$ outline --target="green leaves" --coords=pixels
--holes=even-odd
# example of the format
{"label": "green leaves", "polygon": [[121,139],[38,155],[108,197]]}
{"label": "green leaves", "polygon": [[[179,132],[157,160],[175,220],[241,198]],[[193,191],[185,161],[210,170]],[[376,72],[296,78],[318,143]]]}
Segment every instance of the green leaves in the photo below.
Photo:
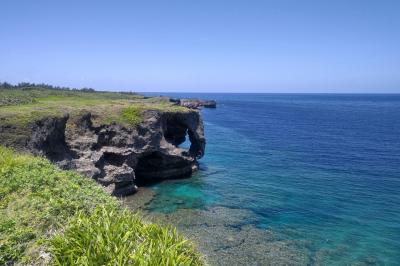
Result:
{"label": "green leaves", "polygon": [[34,248],[36,242],[53,230],[57,230],[79,211],[89,213],[96,205],[104,205],[117,206],[117,201],[108,195],[92,180],[80,176],[71,172],[63,172],[58,170],[46,160],[26,155],[19,155],[8,149],[0,147],[0,265],[19,260],[26,256],[26,251]]}
{"label": "green leaves", "polygon": [[200,256],[193,246],[177,234],[175,229],[168,227],[163,227],[153,224],[148,224],[142,221],[138,214],[133,215],[131,212],[110,207],[98,207],[88,216],[81,212],[72,220],[62,233],[58,234],[50,240],[51,245],[50,249],[54,257],[54,261],[56,265],[76,265],[85,262],[85,265],[203,265]]}
{"label": "green leaves", "polygon": [[142,120],[141,114],[143,110],[143,108],[139,106],[130,106],[128,107],[123,109],[121,115],[121,117],[122,121],[120,122],[126,123],[130,126],[133,126],[139,124]]}
{"label": "green leaves", "polygon": [[42,251],[51,252],[52,263],[56,265],[203,265],[200,256],[194,247],[188,242],[177,234],[174,228],[145,223],[138,215],[122,209],[116,199],[107,194],[93,180],[82,177],[72,172],[57,170],[51,163],[44,159],[30,156],[17,154],[0,146],[0,265],[10,264],[20,261],[35,264],[44,264],[39,255]]}

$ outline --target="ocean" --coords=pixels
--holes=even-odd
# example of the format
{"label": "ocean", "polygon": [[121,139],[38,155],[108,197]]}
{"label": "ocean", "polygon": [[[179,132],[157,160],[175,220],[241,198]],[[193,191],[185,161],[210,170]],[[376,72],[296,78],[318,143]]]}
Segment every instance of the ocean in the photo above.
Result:
{"label": "ocean", "polygon": [[291,265],[400,265],[400,95],[380,94],[201,94],[161,93],[166,96],[214,99],[218,104],[216,109],[204,109],[202,113],[207,141],[206,154],[200,161],[200,169],[192,178],[159,183],[147,188],[153,195],[143,208],[149,215],[176,225],[182,231],[195,240],[210,262],[217,265]]}

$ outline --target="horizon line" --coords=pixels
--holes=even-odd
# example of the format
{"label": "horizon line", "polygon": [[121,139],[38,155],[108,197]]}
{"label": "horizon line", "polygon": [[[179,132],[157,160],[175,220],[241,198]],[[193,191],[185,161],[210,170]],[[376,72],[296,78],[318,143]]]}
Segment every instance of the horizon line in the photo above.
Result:
{"label": "horizon line", "polygon": [[[206,92],[198,91],[194,92],[178,91],[167,91],[163,92],[159,91],[122,91],[125,92],[132,92],[141,94],[144,93],[161,93],[159,94],[168,93],[186,93],[191,94],[189,93],[197,94],[201,93],[202,94],[388,94],[386,95],[400,94],[400,92]],[[117,91],[110,91],[113,92],[119,92]]]}

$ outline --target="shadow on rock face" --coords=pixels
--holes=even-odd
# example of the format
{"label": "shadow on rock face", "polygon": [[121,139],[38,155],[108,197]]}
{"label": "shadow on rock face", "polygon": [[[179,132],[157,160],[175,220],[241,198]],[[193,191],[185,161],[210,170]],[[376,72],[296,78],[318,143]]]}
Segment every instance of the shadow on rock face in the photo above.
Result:
{"label": "shadow on rock face", "polygon": [[166,155],[159,152],[152,152],[152,153],[139,157],[135,170],[136,176],[136,183],[139,185],[147,185],[152,184],[159,181],[167,179],[172,179],[189,177],[197,168],[196,161],[189,159],[182,158],[182,156],[176,156]]}
{"label": "shadow on rock face", "polygon": [[77,156],[72,150],[70,150],[65,140],[65,134],[66,124],[69,117],[70,116],[66,115],[62,117],[50,117],[43,119],[37,121],[33,123],[32,128],[32,132],[31,137],[27,145],[31,151],[34,151],[34,154],[43,155],[49,159],[54,162],[60,161],[66,158],[71,159]]}
{"label": "shadow on rock face", "polygon": [[[118,196],[128,195],[136,192],[138,184],[145,184],[167,179],[189,177],[197,168],[197,159],[204,155],[205,143],[203,123],[199,113],[193,110],[185,112],[165,112],[154,110],[143,112],[143,123],[130,129],[114,123],[106,125],[93,126],[91,113],[87,112],[71,119],[68,115],[61,117],[50,117],[35,122],[31,129],[31,136],[26,146],[27,150],[35,154],[43,155],[63,169],[71,169],[96,180],[105,187],[107,191]],[[185,141],[187,135],[191,143],[189,150],[177,147]]]}

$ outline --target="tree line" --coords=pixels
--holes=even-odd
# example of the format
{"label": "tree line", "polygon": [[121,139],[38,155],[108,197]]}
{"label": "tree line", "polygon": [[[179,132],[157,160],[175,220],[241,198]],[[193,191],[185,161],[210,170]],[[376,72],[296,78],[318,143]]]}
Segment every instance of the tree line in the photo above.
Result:
{"label": "tree line", "polygon": [[0,82],[0,89],[44,89],[59,90],[76,91],[91,92],[95,92],[94,88],[89,88],[85,87],[80,89],[76,88],[63,87],[59,86],[55,86],[43,83],[38,83],[21,82],[15,85],[12,84],[7,82]]}

